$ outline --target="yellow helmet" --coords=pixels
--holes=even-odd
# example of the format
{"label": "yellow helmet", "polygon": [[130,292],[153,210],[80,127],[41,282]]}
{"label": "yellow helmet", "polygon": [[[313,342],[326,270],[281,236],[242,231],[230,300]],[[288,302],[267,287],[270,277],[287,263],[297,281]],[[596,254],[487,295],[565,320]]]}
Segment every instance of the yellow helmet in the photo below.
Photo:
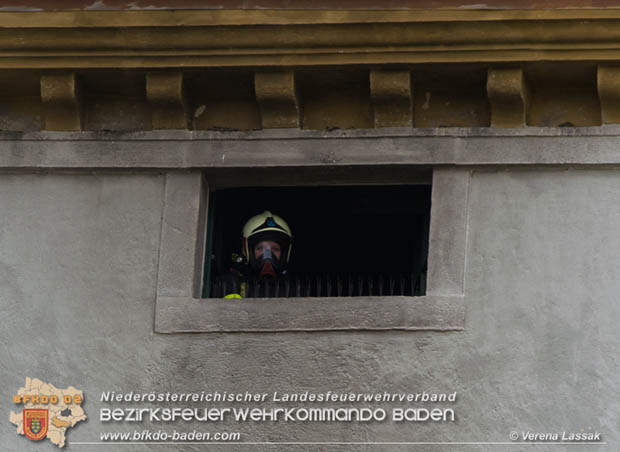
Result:
{"label": "yellow helmet", "polygon": [[284,219],[279,216],[272,214],[269,210],[264,212],[249,219],[246,223],[242,230],[243,242],[242,250],[250,265],[253,270],[259,272],[265,263],[260,259],[256,259],[252,251],[256,245],[262,241],[273,241],[279,244],[281,249],[280,258],[269,257],[269,265],[272,265],[276,273],[281,274],[285,269],[290,258],[292,247],[292,235],[290,227]]}

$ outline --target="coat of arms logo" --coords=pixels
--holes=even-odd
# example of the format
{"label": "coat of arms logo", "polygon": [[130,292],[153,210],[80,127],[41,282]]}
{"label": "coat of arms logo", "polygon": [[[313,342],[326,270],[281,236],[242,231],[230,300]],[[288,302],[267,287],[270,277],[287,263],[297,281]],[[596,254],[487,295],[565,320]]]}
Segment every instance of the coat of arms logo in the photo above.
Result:
{"label": "coat of arms logo", "polygon": [[48,409],[23,409],[23,423],[24,433],[29,439],[37,441],[45,438],[48,430],[48,426],[49,414]]}
{"label": "coat of arms logo", "polygon": [[[9,421],[16,426],[15,430],[18,435],[25,435],[29,440],[40,441],[46,438],[61,449],[66,443],[66,432],[80,422],[86,421],[87,417],[82,407],[84,396],[82,391],[72,386],[60,389],[39,379],[26,377],[24,386],[19,389],[13,396],[13,403],[19,407],[18,411],[10,411]],[[6,450],[4,443],[0,449]],[[10,451],[15,449],[9,446]]]}

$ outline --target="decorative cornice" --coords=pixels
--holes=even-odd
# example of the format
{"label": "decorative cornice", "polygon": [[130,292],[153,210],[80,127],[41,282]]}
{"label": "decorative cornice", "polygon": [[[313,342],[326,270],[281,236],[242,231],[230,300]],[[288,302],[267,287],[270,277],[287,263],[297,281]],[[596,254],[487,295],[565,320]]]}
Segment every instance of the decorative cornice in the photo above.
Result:
{"label": "decorative cornice", "polygon": [[526,127],[526,122],[528,95],[528,91],[522,68],[504,68],[500,69],[489,69],[487,81],[487,92],[491,108],[491,127]]}
{"label": "decorative cornice", "polygon": [[445,62],[611,61],[620,59],[620,9],[601,10],[485,11],[460,10],[388,11],[162,11],[0,13],[0,68],[97,68],[238,67],[403,64]]}
{"label": "decorative cornice", "polygon": [[611,124],[620,122],[620,67],[614,66],[599,66],[597,72],[597,87],[601,108],[601,117],[603,124]]}
{"label": "decorative cornice", "polygon": [[263,128],[297,128],[301,125],[298,90],[296,86],[295,75],[294,71],[285,71],[281,72],[259,72],[255,73],[254,82],[256,97],[261,111],[261,124]]}
{"label": "decorative cornice", "polygon": [[40,81],[41,99],[44,106],[45,120],[45,128],[48,130],[67,131],[80,131],[82,128],[82,110],[79,81],[74,73],[68,73],[66,74],[52,74],[42,76]]}
{"label": "decorative cornice", "polygon": [[153,129],[184,129],[188,127],[187,114],[187,103],[183,85],[183,75],[179,72],[168,72],[164,73],[148,73],[146,77],[146,94],[151,106],[151,120]]}
{"label": "decorative cornice", "polygon": [[387,127],[412,127],[414,123],[413,118],[413,94],[410,71],[395,71],[371,70],[369,76],[369,80],[371,99],[373,106],[374,120],[374,124],[376,128]]}

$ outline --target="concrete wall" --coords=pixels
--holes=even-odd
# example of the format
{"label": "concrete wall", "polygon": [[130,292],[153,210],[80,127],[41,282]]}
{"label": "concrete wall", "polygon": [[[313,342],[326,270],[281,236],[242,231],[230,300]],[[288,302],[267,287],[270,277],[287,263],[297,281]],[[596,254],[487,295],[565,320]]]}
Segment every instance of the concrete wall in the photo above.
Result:
{"label": "concrete wall", "polygon": [[[608,445],[588,446],[597,451],[615,451],[620,440],[620,405],[615,391],[619,381],[620,317],[619,291],[620,243],[616,238],[620,217],[620,175],[617,170],[539,169],[474,171],[470,186],[466,290],[466,321],[465,332],[329,332],[305,333],[158,335],[152,332],[164,184],[163,175],[154,173],[118,174],[4,174],[0,176],[0,366],[3,376],[0,391],[0,433],[5,451],[56,450],[47,440],[39,444],[17,436],[8,419],[12,395],[29,375],[62,387],[73,385],[86,392],[85,410],[90,419],[69,432],[67,450],[110,450],[108,446],[78,445],[71,442],[98,441],[100,431],[142,429],[136,425],[102,425],[98,420],[101,391],[297,391],[458,392],[457,423],[382,424],[245,424],[197,427],[204,431],[241,431],[245,441],[508,441],[510,431],[601,431]],[[358,450],[360,446],[247,446],[208,446],[208,450]],[[415,451],[460,450],[530,450],[534,447],[488,446],[418,446]],[[581,446],[541,445],[537,451],[582,450]],[[133,446],[125,450],[173,450],[163,446]],[[414,450],[404,446],[378,446],[375,450]],[[206,450],[206,446],[178,446],[176,450]],[[190,430],[193,426],[179,422],[177,429]]]}

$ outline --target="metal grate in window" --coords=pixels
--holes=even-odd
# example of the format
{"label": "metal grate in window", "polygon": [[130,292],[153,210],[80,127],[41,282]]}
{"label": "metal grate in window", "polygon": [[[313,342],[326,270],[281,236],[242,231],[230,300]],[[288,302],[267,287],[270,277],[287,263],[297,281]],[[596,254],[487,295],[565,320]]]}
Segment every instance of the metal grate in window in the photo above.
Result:
{"label": "metal grate in window", "polygon": [[[245,296],[249,298],[261,298],[284,297],[288,298],[301,297],[345,297],[368,296],[412,296],[423,295],[425,292],[426,272],[418,274],[373,275],[348,274],[344,275],[309,275],[272,280],[263,280],[251,279],[246,281]],[[211,297],[220,298],[231,292],[230,288],[226,288],[222,279],[218,278],[212,286]]]}

